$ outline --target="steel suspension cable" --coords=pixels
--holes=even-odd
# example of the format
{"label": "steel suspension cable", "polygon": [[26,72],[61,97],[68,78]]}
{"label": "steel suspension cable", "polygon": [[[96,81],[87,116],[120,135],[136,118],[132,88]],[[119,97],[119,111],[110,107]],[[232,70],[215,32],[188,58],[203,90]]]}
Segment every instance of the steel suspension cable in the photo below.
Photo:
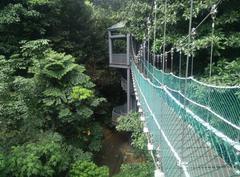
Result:
{"label": "steel suspension cable", "polygon": [[164,9],[164,34],[163,38],[164,36],[163,49],[163,71],[165,71],[165,58],[166,60],[165,56],[166,57],[165,53],[166,47],[166,32],[167,20],[166,16],[168,15],[166,15],[167,11],[167,0],[165,0]]}
{"label": "steel suspension cable", "polygon": [[[163,151],[162,157],[164,161],[164,165],[163,168],[167,174],[171,173],[171,176],[180,176],[180,171],[175,175],[176,171],[169,172],[167,167],[175,162],[172,161],[169,165],[169,156],[164,156],[164,153],[172,153],[169,150],[170,146],[177,150],[180,160],[177,166],[181,166],[185,164],[192,176],[198,176],[206,174],[213,172],[215,174],[226,174],[225,170],[228,164],[224,164],[221,158],[231,158],[233,154],[228,154],[228,157],[223,157],[221,152],[229,152],[224,148],[230,148],[231,153],[234,149],[239,152],[240,148],[239,143],[228,137],[220,130],[213,124],[207,123],[205,117],[191,109],[189,105],[186,109],[181,100],[176,98],[178,92],[171,89],[165,86],[161,85],[155,85],[155,81],[151,82],[150,78],[143,77],[143,74],[141,78],[136,79],[141,83],[140,89],[143,89],[143,94],[146,98],[146,102],[144,111],[152,117],[157,119],[157,122],[151,119],[150,121],[157,123],[161,126],[164,132],[167,133],[165,138],[169,140],[170,144],[167,145],[168,150],[166,152],[166,141],[165,143],[161,141],[164,144],[160,144]],[[152,97],[150,92],[159,90],[159,95],[160,93],[164,98],[164,99],[168,104],[172,105],[173,100],[181,109],[183,113],[177,111],[179,110],[174,108],[177,115],[180,115],[180,119],[185,119],[183,120],[190,121],[190,125],[188,126],[177,124],[177,117],[174,118],[174,116],[170,110],[165,107],[163,113],[160,118],[159,115],[158,109],[155,105],[161,101],[160,97],[156,97],[157,102],[153,102]],[[179,129],[181,127],[186,129],[183,146],[178,145],[180,144],[178,133],[181,133]],[[204,136],[201,141],[198,136],[190,132],[192,126],[196,127],[194,129],[199,133]],[[138,78],[137,73],[141,74],[133,67],[134,75]],[[156,125],[150,125],[150,127],[156,130]],[[184,155],[180,155],[180,149],[183,149]],[[191,124],[192,121],[198,124],[197,126]],[[170,120],[174,120],[173,124],[169,124]],[[192,136],[189,136],[189,133],[196,137],[191,139]],[[234,159],[231,160],[232,161],[228,163],[234,164]],[[192,168],[198,168],[202,171],[195,170]],[[151,86],[154,86],[155,90],[151,90]],[[171,97],[171,101],[169,102],[167,97]],[[214,145],[213,150],[210,149],[211,143],[213,147]],[[193,102],[190,103],[195,105],[200,106]],[[219,169],[220,165],[224,165],[223,167]],[[160,138],[155,137],[155,141]],[[232,172],[230,171],[226,173],[232,174]],[[219,146],[220,149],[216,148],[215,146]],[[174,169],[175,165],[173,168],[169,168],[169,170]],[[151,74],[151,68],[148,72]],[[167,95],[163,96],[162,94],[166,93]],[[145,100],[142,96],[142,101],[145,101]],[[149,86],[145,85],[149,82]],[[156,134],[160,131],[155,131]],[[187,114],[185,117],[185,110]],[[200,128],[202,129],[195,129],[196,128]],[[202,128],[198,126],[203,126]],[[217,138],[217,141],[214,140]],[[216,152],[214,155],[214,151]],[[207,139],[203,138],[206,137]]]}
{"label": "steel suspension cable", "polygon": [[155,67],[156,57],[156,30],[157,16],[157,4],[156,0],[154,0],[154,48],[153,53],[154,51],[153,55],[154,59],[153,57],[153,63],[155,64],[153,64]]}
{"label": "steel suspension cable", "polygon": [[150,32],[151,34],[150,29],[151,31],[150,27],[151,29],[150,25],[151,25],[150,19],[148,16],[148,23],[147,21],[148,28],[147,26],[148,30],[147,38],[148,48],[148,56],[147,59],[149,63],[150,61]]}
{"label": "steel suspension cable", "polygon": [[[190,0],[190,12],[189,23],[188,40],[188,51],[189,53],[190,52],[191,36],[192,30],[192,26],[193,10],[193,0]],[[187,81],[189,66],[189,60],[190,54],[188,53],[187,54],[186,68],[185,79],[184,92],[186,96],[187,88]],[[181,135],[182,133],[181,140],[181,144],[183,150],[184,148],[184,140],[186,132],[186,128],[184,127],[182,127],[182,130]],[[187,109],[186,104],[187,101],[184,97],[184,110],[186,110]],[[181,153],[183,157],[183,155],[184,153],[182,149]],[[185,115],[187,115],[187,112],[185,112]]]}
{"label": "steel suspension cable", "polygon": [[215,19],[217,11],[216,6],[217,5],[213,5],[211,12],[212,16],[212,32],[211,37],[212,37],[211,42],[211,46],[210,61],[210,65],[209,76],[210,80],[212,76],[212,72],[213,58],[213,54],[214,42],[214,38],[215,34],[214,36],[215,28]]}
{"label": "steel suspension cable", "polygon": [[[188,34],[189,32],[188,37],[188,51],[190,51],[191,39],[192,30],[192,26],[193,10],[193,0],[190,0],[190,12],[189,25],[189,29]],[[184,88],[185,86],[184,91],[185,89],[184,93],[186,94],[187,88],[187,81],[189,69],[189,59],[190,55],[188,52],[187,57],[186,66],[185,79],[186,77],[185,81],[185,85]],[[185,104],[186,100],[185,102],[184,100],[184,106]]]}
{"label": "steel suspension cable", "polygon": [[194,66],[194,42],[196,33],[196,29],[194,28],[192,28],[192,36],[191,34],[192,39],[191,54],[191,75],[193,78]]}
{"label": "steel suspension cable", "polygon": [[[206,110],[217,117],[221,120],[223,121],[230,126],[240,131],[240,127],[237,125],[235,125],[231,122],[223,117],[207,106],[203,105],[199,103],[198,103],[190,98],[189,98],[178,90],[171,88],[167,85],[165,84],[163,85],[158,79],[158,78],[152,76],[156,82],[154,83],[150,80],[146,78],[143,78],[146,80],[157,88],[161,89],[164,88],[172,92],[178,93],[180,95],[185,99],[191,103]],[[239,146],[238,146],[233,147],[240,151],[240,145],[237,141],[233,140],[230,140],[230,138],[226,138],[222,140],[226,141],[226,139],[228,139],[227,142],[233,145],[237,145],[239,144]],[[150,69],[149,71],[147,67],[146,69],[148,73],[149,72],[151,76]],[[184,105],[181,106],[184,108]],[[190,108],[186,108],[184,109],[188,109]],[[207,126],[211,126],[210,124]],[[220,132],[219,133],[220,135]]]}
{"label": "steel suspension cable", "polygon": [[173,64],[174,60],[173,62],[174,58],[174,48],[171,48],[171,73],[173,73]]}
{"label": "steel suspension cable", "polygon": [[[198,28],[211,16],[211,10],[203,19],[194,29],[195,29],[196,32]],[[179,46],[175,45],[175,48],[178,48],[187,46],[188,44],[183,45],[183,42],[187,40],[191,34],[189,34],[184,38],[182,39],[180,43],[182,43],[182,45],[177,45]],[[220,0],[215,4],[216,8],[221,4],[223,0]],[[171,52],[171,48],[170,50],[166,52],[165,50],[165,53],[170,53]]]}

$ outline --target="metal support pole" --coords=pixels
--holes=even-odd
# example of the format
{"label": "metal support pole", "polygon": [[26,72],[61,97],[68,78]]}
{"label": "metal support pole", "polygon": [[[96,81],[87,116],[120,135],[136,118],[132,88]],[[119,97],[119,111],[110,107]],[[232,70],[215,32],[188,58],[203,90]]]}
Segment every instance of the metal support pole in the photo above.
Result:
{"label": "metal support pole", "polygon": [[108,39],[109,43],[109,52],[110,64],[112,64],[112,42],[111,35],[111,31],[108,32],[109,41]]}
{"label": "metal support pole", "polygon": [[127,34],[127,65],[130,66],[130,34]]}
{"label": "metal support pole", "polygon": [[144,65],[145,67],[146,53],[146,41],[144,38],[143,51],[143,61],[142,65],[144,76],[145,74],[145,69]]}
{"label": "metal support pole", "polygon": [[[163,58],[164,56],[163,63],[163,68],[162,69],[164,73],[165,70],[165,57],[166,43],[166,34],[167,20],[166,16],[167,10],[167,0],[165,0],[164,9],[164,33],[163,38],[164,36],[163,50]],[[167,69],[167,66],[166,67]]]}
{"label": "metal support pole", "polygon": [[131,107],[131,103],[130,105],[131,100],[130,91],[131,78],[130,71],[130,66],[127,70],[127,113],[130,113]]}
{"label": "metal support pole", "polygon": [[150,64],[150,38],[148,36],[148,43],[147,41],[148,45],[148,49],[147,52],[148,50],[148,55],[147,59]]}
{"label": "metal support pole", "polygon": [[131,82],[130,67],[130,34],[127,34],[127,62],[128,66],[127,73],[127,113],[130,113],[131,107],[131,103],[130,105],[131,100],[130,89],[131,85],[130,87]]}
{"label": "metal support pole", "polygon": [[148,45],[147,50],[148,53],[147,56],[148,54],[147,59],[150,64],[150,38],[151,30],[150,32],[151,28],[150,26],[151,24],[150,18],[148,18],[148,23],[147,21],[148,29],[147,41]]}
{"label": "metal support pole", "polygon": [[181,74],[182,70],[181,72],[182,68],[181,70],[182,66],[182,51],[180,49],[179,56],[179,77],[181,77]]}
{"label": "metal support pole", "polygon": [[173,73],[173,67],[174,53],[174,48],[171,48],[171,73]]}

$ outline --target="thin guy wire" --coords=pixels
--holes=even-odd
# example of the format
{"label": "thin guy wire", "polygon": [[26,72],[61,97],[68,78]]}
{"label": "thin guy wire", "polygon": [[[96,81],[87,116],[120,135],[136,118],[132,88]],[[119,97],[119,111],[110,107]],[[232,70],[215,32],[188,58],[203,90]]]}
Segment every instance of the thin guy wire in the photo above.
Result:
{"label": "thin guy wire", "polygon": [[166,30],[167,22],[165,21],[167,21],[166,17],[167,9],[167,0],[165,0],[164,9],[164,37],[163,52],[163,72],[165,69],[165,57],[166,43]]}
{"label": "thin guy wire", "polygon": [[[211,14],[211,12],[209,12],[203,19],[195,28],[196,31],[207,19],[208,19]],[[180,43],[182,43],[186,40],[188,39],[191,34],[188,34],[185,38],[180,41]],[[216,8],[217,7],[221,4],[223,0],[219,0],[216,4]],[[186,44],[183,46],[181,45],[175,46],[175,48],[180,47],[184,47],[188,44]],[[170,50],[165,53],[170,53],[171,50]]]}
{"label": "thin guy wire", "polygon": [[[191,0],[190,3],[190,14],[189,25],[189,29],[188,44],[188,50],[190,49],[191,37],[192,24],[193,10],[193,0]],[[186,70],[185,77],[186,78],[185,81],[184,92],[186,95],[187,89],[187,81],[189,66],[189,53],[187,56],[186,66]],[[184,99],[184,104],[185,106],[186,102]]]}

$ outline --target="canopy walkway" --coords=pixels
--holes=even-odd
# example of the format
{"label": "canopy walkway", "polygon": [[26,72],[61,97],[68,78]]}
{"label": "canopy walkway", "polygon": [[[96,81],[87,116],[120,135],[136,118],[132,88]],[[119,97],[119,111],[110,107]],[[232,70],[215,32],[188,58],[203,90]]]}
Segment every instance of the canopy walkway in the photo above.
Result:
{"label": "canopy walkway", "polygon": [[195,176],[240,176],[240,145],[239,141],[240,133],[239,120],[240,114],[240,98],[239,100],[240,87],[221,87],[209,85],[200,82],[192,78],[182,78],[170,73],[165,73],[155,67],[150,63],[144,60],[139,61],[135,60],[131,66],[135,92],[140,107],[139,110],[142,114],[141,120],[145,120],[145,125],[149,130],[149,134],[150,141],[153,146],[154,159],[156,163],[157,168],[160,168],[166,177]]}
{"label": "canopy walkway", "polygon": [[[168,0],[165,0],[164,7],[164,13],[162,43],[159,48],[160,55],[156,54],[157,17],[158,7],[157,0],[154,0],[152,10],[147,18],[147,28],[144,33],[143,42],[141,46],[134,46],[133,40],[130,40],[130,34],[127,35],[127,51],[125,59],[128,63],[127,67],[130,74],[130,66],[132,75],[134,90],[136,97],[139,112],[144,125],[144,131],[148,136],[148,148],[151,152],[156,166],[155,177],[163,176],[170,177],[179,177],[183,176],[190,177],[204,177],[208,176],[213,177],[240,176],[240,86],[216,86],[201,82],[193,78],[194,71],[193,58],[194,46],[193,41],[195,37],[197,30],[209,17],[212,17],[210,57],[209,66],[209,78],[212,77],[215,23],[217,8],[223,0],[216,1],[209,12],[195,28],[192,28],[193,12],[193,0],[190,0],[189,23],[188,34],[184,39],[174,43],[168,42],[166,37],[167,25],[167,13]],[[177,72],[179,76],[174,75],[174,58],[178,55],[179,70]],[[185,55],[186,61],[183,62],[186,66],[185,77],[181,77],[182,71],[182,55]],[[113,60],[112,50],[112,38],[114,37],[110,35],[110,64]],[[139,47],[137,55],[135,49]],[[169,74],[165,71],[171,71]]]}

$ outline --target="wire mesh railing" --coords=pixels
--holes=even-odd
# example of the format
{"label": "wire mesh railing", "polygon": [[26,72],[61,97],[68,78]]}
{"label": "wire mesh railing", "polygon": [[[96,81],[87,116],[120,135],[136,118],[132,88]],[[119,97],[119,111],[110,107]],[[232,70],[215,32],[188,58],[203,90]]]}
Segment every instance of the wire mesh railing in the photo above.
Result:
{"label": "wire mesh railing", "polygon": [[150,131],[155,151],[155,155],[160,158],[162,171],[169,177],[182,176],[240,176],[240,157],[239,128],[239,120],[240,102],[237,94],[240,89],[237,87],[216,87],[199,82],[191,78],[181,78],[169,73],[165,73],[155,68],[147,62],[143,63],[139,62],[137,65],[132,62],[132,67],[133,81],[135,82],[137,93],[139,97],[141,108],[146,119],[146,123]]}
{"label": "wire mesh railing", "polygon": [[166,85],[167,89],[184,104],[197,114],[201,116],[207,122],[217,129],[221,131],[234,140],[239,141],[240,135],[240,96],[239,98],[240,91],[240,87],[236,86],[231,87],[225,86],[215,86],[200,82],[190,77],[186,79],[182,77],[179,77],[171,73],[166,73],[156,68],[146,61],[144,65],[145,72],[152,82],[158,85]]}

